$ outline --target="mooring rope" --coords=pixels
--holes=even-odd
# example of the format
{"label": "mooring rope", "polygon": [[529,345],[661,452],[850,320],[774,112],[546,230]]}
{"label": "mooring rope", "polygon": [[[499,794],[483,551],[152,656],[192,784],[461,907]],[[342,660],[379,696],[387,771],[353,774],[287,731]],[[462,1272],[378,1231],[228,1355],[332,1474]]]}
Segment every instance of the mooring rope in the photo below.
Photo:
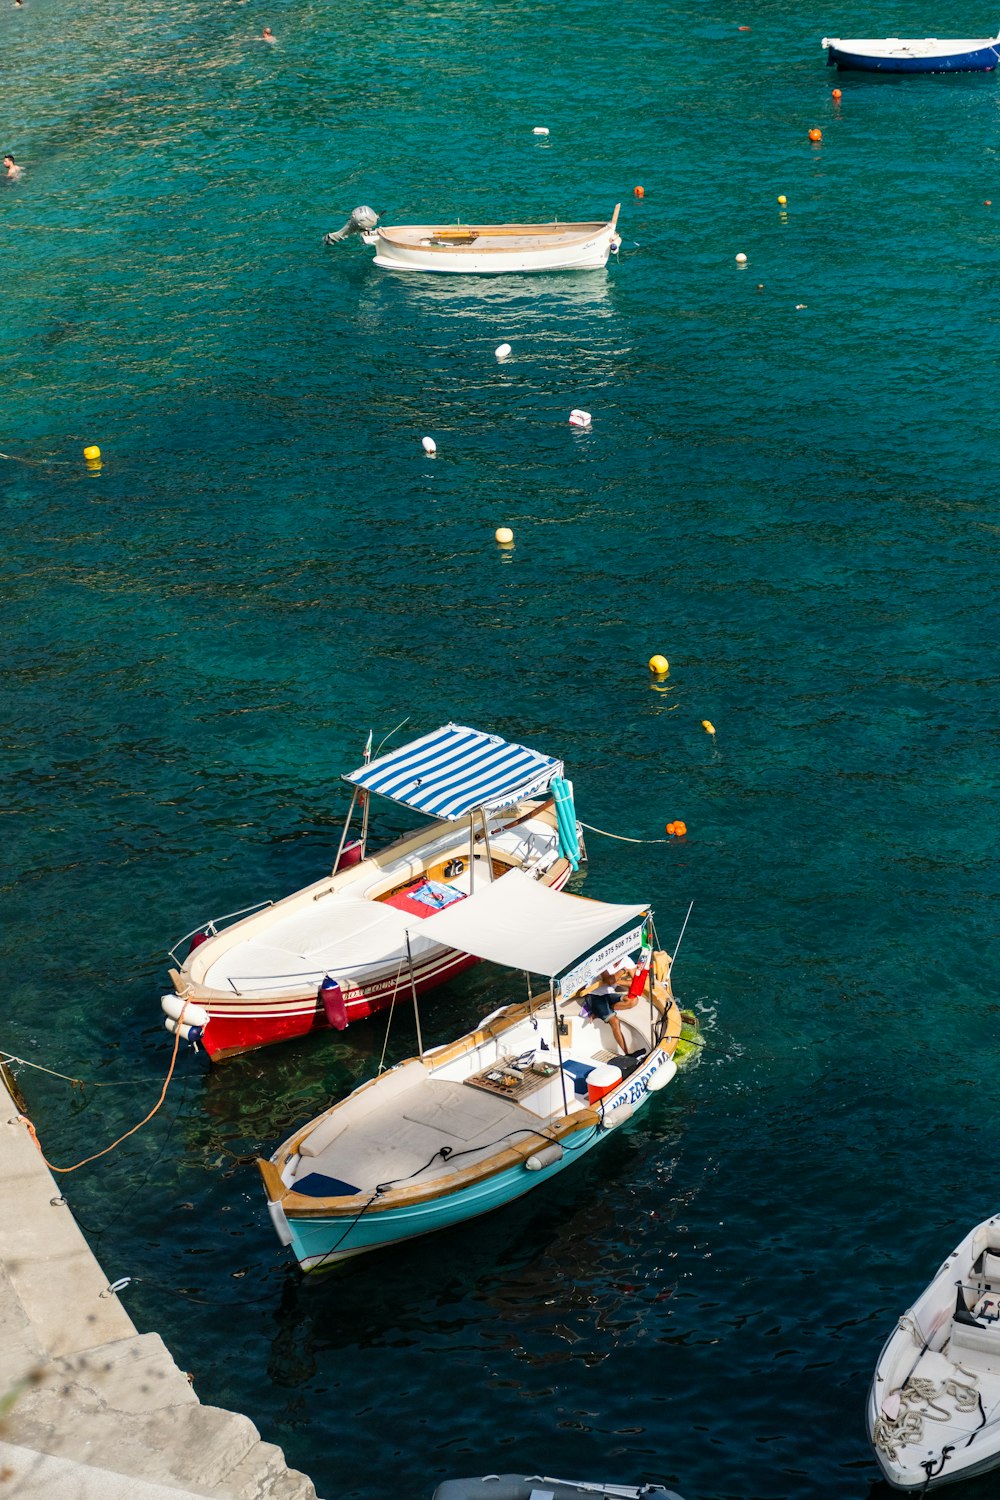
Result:
{"label": "mooring rope", "polygon": [[[883,1450],[891,1461],[896,1461],[898,1447],[920,1442],[925,1418],[939,1422],[951,1422],[956,1414],[973,1412],[979,1400],[978,1377],[969,1374],[971,1385],[949,1377],[939,1383],[928,1379],[911,1377],[899,1391],[900,1409],[896,1418],[891,1421],[881,1412],[874,1423],[873,1438],[875,1445]],[[942,1398],[950,1398],[954,1405],[954,1411],[945,1405]]]}
{"label": "mooring rope", "polygon": [[20,1113],[17,1117],[18,1121],[25,1124],[39,1151],[47,1167],[54,1173],[67,1174],[106,1155],[148,1123],[158,1111],[164,1102],[175,1068],[181,1037],[181,1025],[186,1007],[185,1001],[174,1035],[174,1044],[168,1070],[157,1102],[143,1119],[104,1149],[68,1167],[59,1167],[49,1161],[41,1145],[35,1126],[28,1116]]}
{"label": "mooring rope", "polygon": [[134,1086],[152,1081],[153,1074],[133,1079],[100,1081],[87,1080],[64,1074],[45,1066],[6,1051],[0,1051],[0,1063],[17,1063],[66,1081],[78,1088],[101,1088]]}
{"label": "mooring rope", "polygon": [[620,841],[641,845],[646,844],[667,844],[675,841],[670,838],[640,839],[616,834],[587,824],[581,821],[580,826],[588,831]]}

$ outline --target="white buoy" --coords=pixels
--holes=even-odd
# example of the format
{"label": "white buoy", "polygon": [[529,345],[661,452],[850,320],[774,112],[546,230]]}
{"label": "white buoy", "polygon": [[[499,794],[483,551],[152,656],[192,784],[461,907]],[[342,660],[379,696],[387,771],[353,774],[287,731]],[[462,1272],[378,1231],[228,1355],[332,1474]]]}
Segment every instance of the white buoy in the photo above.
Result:
{"label": "white buoy", "polygon": [[537,136],[549,136],[549,128],[545,127],[533,127],[533,134]]}
{"label": "white buoy", "polygon": [[498,361],[502,361],[508,358],[512,351],[512,346],[508,343],[501,343],[495,350],[495,356]]}
{"label": "white buoy", "polygon": [[746,265],[748,260],[747,255],[741,252],[736,254],[735,259],[736,263],[740,265]]}
{"label": "white buoy", "polygon": [[513,544],[514,538],[513,529],[503,526],[497,528],[495,532],[495,541],[502,546],[509,546]]}
{"label": "white buoy", "polygon": [[436,442],[429,436],[424,436],[421,441],[423,450],[428,456],[432,456],[436,454],[437,450]]}
{"label": "white buoy", "polygon": [[583,428],[590,427],[592,423],[592,418],[590,413],[580,409],[573,409],[570,413],[568,418],[569,424],[579,428]]}

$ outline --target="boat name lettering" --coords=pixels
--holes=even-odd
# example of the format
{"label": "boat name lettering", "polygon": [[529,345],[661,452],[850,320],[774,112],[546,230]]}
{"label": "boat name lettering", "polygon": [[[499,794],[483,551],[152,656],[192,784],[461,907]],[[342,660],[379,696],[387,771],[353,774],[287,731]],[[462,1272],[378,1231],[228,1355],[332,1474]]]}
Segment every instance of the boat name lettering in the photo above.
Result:
{"label": "boat name lettering", "polygon": [[634,1103],[648,1091],[649,1080],[658,1069],[654,1067],[635,1078],[621,1097],[620,1102],[627,1103]]}

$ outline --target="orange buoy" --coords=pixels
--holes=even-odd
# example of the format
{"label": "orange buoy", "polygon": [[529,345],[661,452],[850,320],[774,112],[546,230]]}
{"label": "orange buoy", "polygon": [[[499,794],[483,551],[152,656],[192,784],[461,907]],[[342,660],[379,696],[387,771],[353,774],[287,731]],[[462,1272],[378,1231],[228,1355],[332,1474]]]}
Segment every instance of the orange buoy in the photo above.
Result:
{"label": "orange buoy", "polygon": [[832,93],[831,97],[838,102],[842,97],[842,91],[838,88],[832,89]]}
{"label": "orange buoy", "polygon": [[992,206],[992,200],[984,200],[984,206]]}
{"label": "orange buoy", "polygon": [[674,836],[679,837],[685,836],[687,831],[686,824],[682,821],[678,820],[673,825]]}
{"label": "orange buoy", "polygon": [[674,836],[676,826],[676,822],[670,822],[665,827],[665,831],[668,836]]}
{"label": "orange buoy", "polygon": [[634,186],[633,192],[635,197],[640,199],[644,197],[644,187],[640,185]]}
{"label": "orange buoy", "polygon": [[742,25],[738,27],[738,31],[745,32],[749,32],[751,29],[751,27],[746,25]]}
{"label": "orange buoy", "polygon": [[818,142],[822,140],[822,131],[816,128],[814,128],[809,130],[808,135],[809,141]]}

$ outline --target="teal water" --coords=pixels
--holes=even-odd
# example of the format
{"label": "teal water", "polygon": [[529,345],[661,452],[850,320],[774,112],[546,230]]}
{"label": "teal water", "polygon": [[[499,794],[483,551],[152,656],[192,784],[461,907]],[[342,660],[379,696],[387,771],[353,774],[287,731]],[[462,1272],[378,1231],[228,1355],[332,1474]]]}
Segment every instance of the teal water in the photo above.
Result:
{"label": "teal water", "polygon": [[[964,1231],[995,1208],[998,733],[995,486],[1000,96],[995,76],[873,81],[824,69],[821,35],[980,34],[993,23],[970,6],[916,16],[901,5],[659,4],[372,3],[28,0],[0,11],[5,140],[27,169],[19,185],[0,182],[4,267],[0,484],[3,498],[4,1046],[88,1085],[19,1070],[51,1160],[66,1163],[101,1147],[153,1105],[170,1054],[158,1009],[168,944],[202,918],[296,888],[328,865],[346,803],[336,778],[356,763],[367,727],[423,732],[454,717],[564,756],[584,821],[644,840],[683,817],[686,841],[630,845],[590,836],[589,896],[652,899],[668,946],[694,900],[676,983],[705,1028],[701,1063],[546,1194],[462,1229],[303,1284],[272,1237],[251,1158],[374,1069],[384,1036],[377,1024],[209,1069],[185,1055],[161,1115],[107,1158],[67,1179],[67,1194],[139,1326],[161,1330],[204,1400],[239,1406],[330,1496],[427,1495],[442,1476],[508,1469],[674,1483],[691,1500],[883,1495],[864,1435],[863,1398],[883,1337]],[[364,201],[395,218],[599,216],[621,199],[625,248],[606,274],[464,282],[380,274],[358,243],[324,251],[318,240]],[[453,1035],[507,994],[503,974],[483,965],[425,1007],[434,1040]],[[390,1057],[414,1048],[406,1013],[393,1022]],[[671,660],[667,684],[651,683],[644,663],[655,650]],[[95,441],[105,452],[101,475],[88,475],[79,452]],[[595,414],[589,434],[565,425],[576,405]],[[387,806],[378,831],[390,837],[406,816]],[[954,1492],[978,1500],[996,1493],[988,1479]],[[514,527],[513,552],[493,545],[497,524]]]}

